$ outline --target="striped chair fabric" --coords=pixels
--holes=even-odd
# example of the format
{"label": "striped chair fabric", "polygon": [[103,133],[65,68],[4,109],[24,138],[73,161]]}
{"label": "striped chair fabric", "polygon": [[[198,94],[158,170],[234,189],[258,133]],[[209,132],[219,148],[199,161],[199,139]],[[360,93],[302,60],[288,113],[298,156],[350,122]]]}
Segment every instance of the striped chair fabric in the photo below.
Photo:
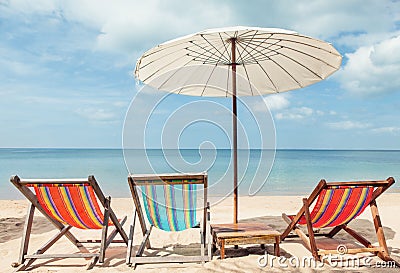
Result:
{"label": "striped chair fabric", "polygon": [[[350,187],[346,186],[338,186],[322,190],[310,214],[312,226],[316,228],[333,227],[348,223],[350,221],[362,213],[369,204],[371,200],[374,187],[366,186],[359,187],[355,186]],[[307,224],[304,214],[297,224],[305,225]]]}
{"label": "striped chair fabric", "polygon": [[[28,186],[33,187],[40,204],[47,213],[53,218],[61,223],[82,229],[101,229],[103,226],[104,215],[99,205],[92,187],[87,184],[34,184]],[[113,225],[110,220],[109,226]]]}
{"label": "striped chair fabric", "polygon": [[160,185],[152,185],[150,183],[141,186],[142,195],[147,218],[150,224],[165,231],[180,231],[195,227],[198,223],[196,220],[196,190],[197,188],[195,184],[176,184],[172,185],[168,184]]}

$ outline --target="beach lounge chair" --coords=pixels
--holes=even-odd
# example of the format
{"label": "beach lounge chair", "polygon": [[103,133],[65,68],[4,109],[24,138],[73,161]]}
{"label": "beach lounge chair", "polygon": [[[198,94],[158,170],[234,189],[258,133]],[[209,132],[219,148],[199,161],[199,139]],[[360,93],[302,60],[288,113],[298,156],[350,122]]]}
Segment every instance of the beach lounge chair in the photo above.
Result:
{"label": "beach lounge chair", "polygon": [[[308,198],[304,198],[302,207],[296,215],[290,215],[282,214],[283,219],[288,223],[288,226],[281,236],[282,241],[288,237],[292,237],[288,234],[293,230],[301,239],[317,261],[321,261],[322,255],[353,254],[367,252],[376,253],[383,261],[393,261],[389,254],[377,206],[376,199],[392,185],[396,182],[391,176],[388,179],[380,181],[329,182],[322,179]],[[333,249],[318,249],[315,236],[325,236],[331,238],[337,234],[341,229],[345,231],[364,246],[360,248],[342,249],[337,248]],[[369,204],[375,229],[379,246],[374,246],[364,237],[348,226],[349,223],[363,212]],[[328,233],[315,233],[314,229],[326,228],[328,227],[334,228]],[[303,225],[307,226],[308,236],[300,230],[299,225]],[[315,205],[310,213],[310,207],[315,201]]]}
{"label": "beach lounge chair", "polygon": [[[104,263],[105,252],[110,243],[118,242],[128,244],[128,238],[122,227],[127,218],[126,217],[119,221],[110,206],[111,197],[105,197],[94,177],[90,176],[86,179],[23,179],[13,175],[10,180],[15,186],[31,203],[29,207],[23,233],[19,261],[13,264],[17,271],[27,269],[36,259],[83,258],[90,259],[87,269],[91,269],[97,262]],[[40,212],[60,231],[32,254],[28,254],[28,249],[35,208]],[[66,254],[43,254],[63,236],[69,239],[80,251],[80,253]],[[101,240],[78,240],[70,231],[72,227],[83,229],[102,229]],[[100,244],[99,251],[93,253],[83,246],[84,243],[91,243]],[[121,234],[122,240],[113,240],[117,234]],[[109,233],[108,227],[114,225],[114,230]],[[102,206],[104,210],[104,214],[101,208]]]}
{"label": "beach lounge chair", "polygon": [[[203,173],[198,174],[133,175],[128,176],[128,181],[135,206],[135,210],[134,217],[129,236],[129,240],[126,263],[134,267],[138,264],[156,263],[189,262],[204,262],[210,260],[211,250],[211,242],[209,237],[206,232],[209,227],[209,207],[207,201],[207,175]],[[200,255],[196,256],[181,256],[167,255],[162,257],[158,256],[143,256],[145,248],[151,249],[149,237],[153,227],[166,231],[180,231],[200,226]],[[138,217],[143,236],[142,242],[132,258],[133,246],[133,238],[136,216]],[[202,187],[204,201],[200,209],[202,219],[199,224],[196,220],[197,200],[197,191]],[[206,240],[208,243],[208,256],[205,255]],[[149,223],[149,227],[146,226],[145,214]],[[139,191],[141,192],[142,202],[139,197]]]}

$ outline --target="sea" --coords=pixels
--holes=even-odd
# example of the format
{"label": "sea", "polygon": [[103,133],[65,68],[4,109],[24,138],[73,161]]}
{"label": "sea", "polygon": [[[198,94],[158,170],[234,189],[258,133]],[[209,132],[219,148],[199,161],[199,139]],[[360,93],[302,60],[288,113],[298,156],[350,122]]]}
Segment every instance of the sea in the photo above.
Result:
{"label": "sea", "polygon": [[[0,150],[0,199],[23,199],[22,194],[10,183],[10,176],[17,175],[23,178],[84,178],[90,175],[94,175],[104,193],[113,197],[130,197],[127,179],[128,174],[190,172],[206,172],[208,176],[210,195],[223,196],[231,194],[233,188],[232,169],[233,155],[230,149],[201,150],[193,149],[171,150],[155,149],[141,150],[105,149],[4,148]],[[397,181],[389,192],[400,192],[400,150],[376,150],[259,150],[239,150],[238,155],[239,177],[239,195],[308,195],[321,179],[328,181],[383,180],[391,176]]]}

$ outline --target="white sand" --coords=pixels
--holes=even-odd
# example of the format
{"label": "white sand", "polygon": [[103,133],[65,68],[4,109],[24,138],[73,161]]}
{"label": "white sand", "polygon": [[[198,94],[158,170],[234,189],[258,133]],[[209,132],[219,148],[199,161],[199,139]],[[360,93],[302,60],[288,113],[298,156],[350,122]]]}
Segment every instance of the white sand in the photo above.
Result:
{"label": "white sand", "polygon": [[[214,255],[213,261],[207,263],[203,266],[199,264],[174,264],[138,265],[136,272],[263,272],[267,271],[278,272],[292,271],[303,272],[321,271],[321,269],[295,268],[286,262],[287,268],[281,268],[276,260],[273,269],[269,265],[263,269],[257,265],[257,259],[265,252],[256,246],[240,246],[239,249],[228,248],[226,251],[227,259],[219,260],[219,250]],[[10,272],[14,270],[10,265],[18,259],[22,230],[28,203],[24,200],[0,200],[0,253],[1,259],[0,272]],[[257,196],[255,197],[241,197],[239,218],[243,221],[258,221],[267,223],[281,232],[285,229],[285,224],[280,216],[282,212],[295,213],[300,207],[302,197],[288,196]],[[396,214],[400,212],[399,194],[386,193],[377,200],[388,246],[393,258],[400,262],[400,217]],[[153,247],[158,251],[165,254],[173,252],[179,255],[186,255],[198,251],[199,235],[199,230],[195,229],[177,233],[165,232],[154,229],[150,238]],[[83,259],[64,259],[56,261],[37,260],[30,269],[30,272],[86,272],[85,268],[87,261]],[[107,250],[105,263],[96,265],[94,269],[88,272],[127,272],[133,270],[125,264],[126,247],[122,245],[114,245]],[[31,238],[30,252],[38,248],[56,232],[50,223],[37,212]],[[211,208],[211,223],[228,223],[232,221],[232,200],[229,198]],[[358,230],[374,244],[377,244],[369,208],[363,214],[350,225],[356,230]],[[311,256],[298,239],[287,239],[281,245],[281,256],[288,258],[295,257]],[[128,215],[128,220],[124,227],[127,231],[132,220],[133,202],[129,199],[113,199],[111,204],[119,219],[124,215]],[[66,239],[62,239],[47,251],[50,253],[73,253],[77,249]],[[71,231],[79,238],[99,238],[101,234],[97,231],[73,230]],[[377,268],[362,267],[353,269],[347,268],[348,271],[377,272]],[[337,236],[338,240],[354,241],[345,232],[340,232]],[[140,231],[137,224],[134,240],[136,247],[141,240]],[[323,270],[338,271],[344,269],[324,265]],[[398,269],[380,269],[384,272],[397,272]],[[268,253],[273,254],[273,246],[267,246]],[[329,241],[329,243],[338,245],[338,241]],[[373,258],[372,265],[380,259]]]}

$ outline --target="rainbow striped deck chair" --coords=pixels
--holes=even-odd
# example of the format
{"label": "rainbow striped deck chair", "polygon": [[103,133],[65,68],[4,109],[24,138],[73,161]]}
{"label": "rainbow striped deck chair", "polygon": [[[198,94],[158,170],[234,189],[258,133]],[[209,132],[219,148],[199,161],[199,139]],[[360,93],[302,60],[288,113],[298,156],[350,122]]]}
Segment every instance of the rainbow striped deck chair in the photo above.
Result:
{"label": "rainbow striped deck chair", "polygon": [[[288,227],[283,233],[281,237],[282,242],[285,238],[292,237],[289,232],[294,231],[297,236],[301,238],[316,260],[320,261],[323,255],[334,254],[342,254],[339,249],[318,249],[315,236],[325,236],[331,238],[343,229],[365,247],[361,248],[345,249],[346,253],[351,254],[366,252],[376,253],[380,258],[386,261],[393,261],[389,254],[377,206],[376,199],[396,181],[391,176],[388,179],[380,181],[329,182],[322,179],[309,197],[303,199],[303,205],[296,215],[290,215],[282,214],[283,219],[288,223]],[[379,247],[375,247],[364,237],[348,226],[349,223],[363,212],[369,205],[371,210]],[[329,233],[314,233],[314,229],[327,228],[332,228]],[[301,230],[298,225],[302,225],[307,226],[308,236]],[[309,207],[314,204],[311,213]]]}
{"label": "rainbow striped deck chair", "polygon": [[[94,177],[90,176],[86,179],[23,179],[13,175],[10,180],[15,186],[31,203],[29,207],[23,233],[19,261],[13,264],[17,271],[29,268],[34,261],[38,259],[67,258],[81,258],[90,259],[87,269],[91,269],[97,262],[104,263],[105,252],[110,243],[123,243],[128,244],[128,237],[122,227],[128,217],[124,217],[120,222],[110,207],[111,197],[105,197]],[[35,208],[39,211],[59,230],[58,233],[32,254],[28,254],[28,249]],[[69,254],[44,254],[47,250],[64,236],[76,246],[80,252]],[[72,227],[80,229],[91,230],[95,229],[102,230],[100,240],[78,240],[70,231]],[[92,252],[82,245],[86,243],[100,244],[100,251]],[[117,234],[120,234],[122,240],[113,240]],[[107,228],[114,225],[114,230],[109,233]]]}
{"label": "rainbow striped deck chair", "polygon": [[[207,174],[203,173],[190,174],[136,175],[129,175],[128,181],[135,206],[135,213],[129,236],[129,240],[127,254],[126,263],[134,267],[138,264],[151,263],[176,262],[203,262],[208,261],[211,253],[211,245],[209,236],[206,236],[206,231],[209,224],[209,207],[207,201]],[[143,256],[145,248],[151,249],[149,237],[153,227],[169,232],[176,232],[192,228],[200,227],[200,255],[196,256]],[[138,218],[142,232],[143,238],[142,243],[132,258],[133,250],[133,237],[136,218]],[[197,201],[198,191],[203,193],[203,203],[200,209],[197,208],[198,203]],[[196,221],[199,210],[202,218],[200,222]],[[208,243],[208,256],[205,255],[206,240]],[[147,225],[145,218],[147,218]]]}

